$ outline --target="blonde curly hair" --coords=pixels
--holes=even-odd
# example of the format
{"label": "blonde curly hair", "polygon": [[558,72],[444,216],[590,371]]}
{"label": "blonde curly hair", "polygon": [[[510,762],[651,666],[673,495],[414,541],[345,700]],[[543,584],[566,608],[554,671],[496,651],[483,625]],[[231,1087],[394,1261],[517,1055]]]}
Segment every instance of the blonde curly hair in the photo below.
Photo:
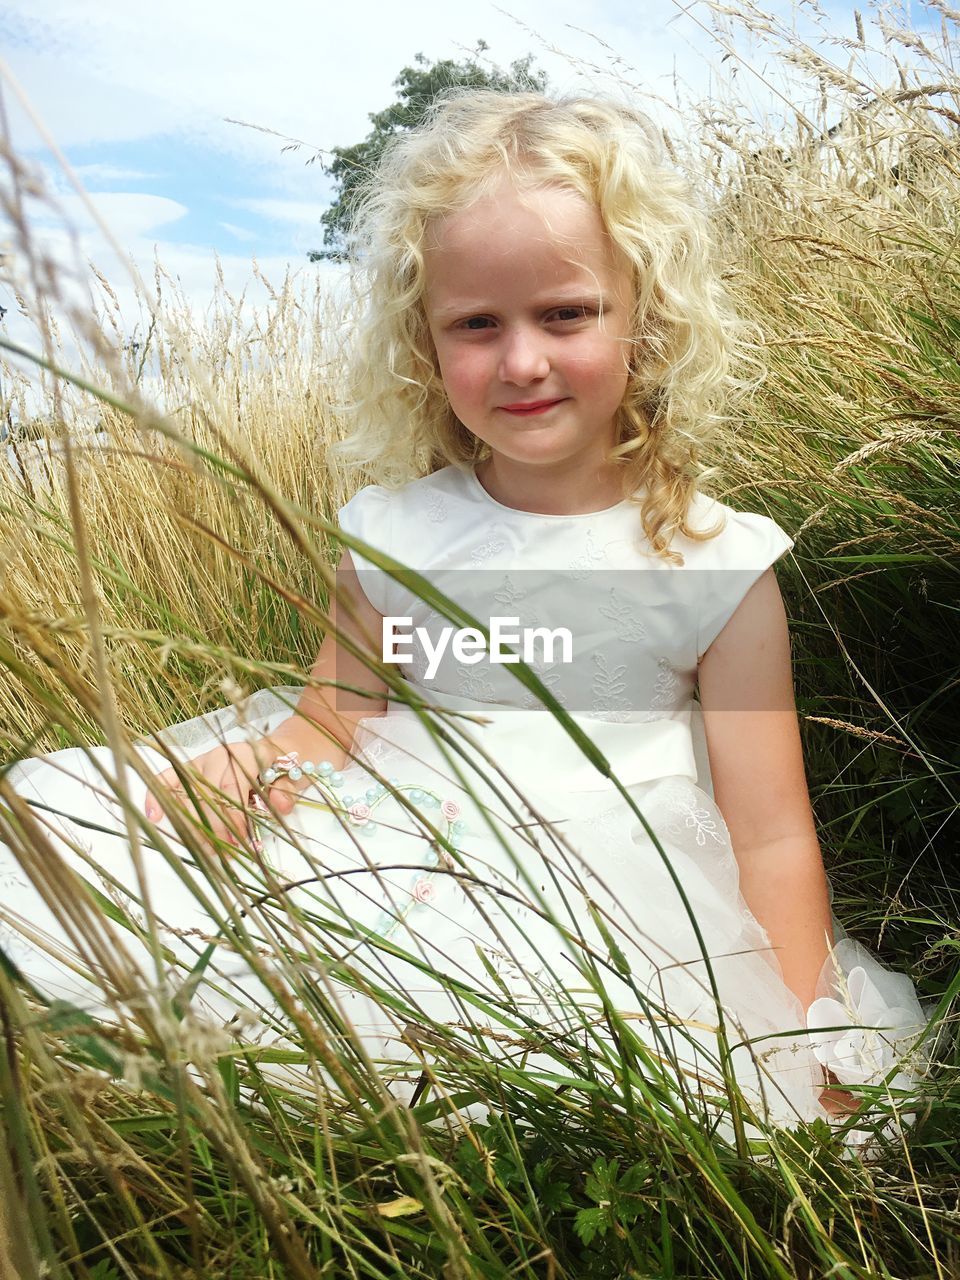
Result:
{"label": "blonde curly hair", "polygon": [[652,121],[636,110],[609,99],[451,89],[432,104],[421,126],[392,140],[357,200],[348,239],[357,314],[346,359],[346,410],[357,425],[331,449],[334,459],[359,468],[389,488],[452,464],[463,468],[479,462],[490,451],[456,419],[445,394],[424,308],[426,235],[431,220],[469,206],[507,173],[519,186],[560,185],[576,191],[597,207],[609,236],[634,265],[633,345],[627,389],[617,417],[617,443],[610,457],[622,468],[624,496],[638,502],[642,527],[653,552],[673,562],[683,561],[669,546],[675,530],[699,542],[717,535],[723,524],[701,531],[688,526],[689,507],[698,481],[710,472],[699,464],[700,444],[725,416],[721,411],[731,390],[747,385],[731,374],[733,363],[749,362],[744,323],[734,313],[721,284],[709,218],[697,204],[687,180],[668,162]]}

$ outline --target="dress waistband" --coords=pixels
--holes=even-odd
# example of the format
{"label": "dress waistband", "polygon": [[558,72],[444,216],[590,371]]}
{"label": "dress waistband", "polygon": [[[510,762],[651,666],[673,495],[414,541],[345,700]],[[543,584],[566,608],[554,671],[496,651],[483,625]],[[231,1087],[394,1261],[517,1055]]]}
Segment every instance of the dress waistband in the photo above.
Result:
{"label": "dress waistband", "polygon": [[[603,771],[587,756],[562,723],[543,708],[519,708],[484,702],[411,686],[426,702],[457,714],[440,718],[455,730],[458,722],[483,748],[511,780],[527,779],[536,787],[581,792],[602,791],[613,785]],[[652,721],[618,722],[576,713],[568,714],[609,765],[612,772],[625,787],[667,776],[680,775],[696,780],[697,768],[691,724],[691,709],[687,707],[675,718]],[[390,702],[385,722],[379,721],[379,735],[390,739],[392,726],[400,728],[405,740],[416,725],[424,734],[430,734],[415,711],[402,702]],[[485,723],[458,721],[457,716],[482,717]]]}

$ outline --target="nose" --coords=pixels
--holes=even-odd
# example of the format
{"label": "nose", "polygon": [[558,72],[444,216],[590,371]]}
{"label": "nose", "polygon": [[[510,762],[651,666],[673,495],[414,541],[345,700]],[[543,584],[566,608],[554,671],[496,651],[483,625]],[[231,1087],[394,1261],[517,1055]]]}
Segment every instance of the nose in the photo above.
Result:
{"label": "nose", "polygon": [[504,330],[501,347],[498,375],[502,382],[524,385],[546,378],[551,370],[545,344],[545,336],[540,330],[523,326],[515,326]]}

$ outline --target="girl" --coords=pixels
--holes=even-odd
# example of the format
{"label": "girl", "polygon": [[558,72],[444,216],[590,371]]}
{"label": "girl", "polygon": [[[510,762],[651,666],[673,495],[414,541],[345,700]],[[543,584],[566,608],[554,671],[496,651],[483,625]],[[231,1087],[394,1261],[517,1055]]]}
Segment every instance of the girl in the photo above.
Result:
{"label": "girl", "polygon": [[[557,1069],[557,1056],[530,1055],[531,1035],[570,1039],[573,1026],[591,1031],[583,1061],[609,1051],[601,988],[649,1056],[685,1091],[722,1103],[730,1074],[759,1116],[782,1125],[850,1111],[858,1101],[836,1084],[909,1084],[924,1061],[914,1048],[927,1020],[908,977],[887,971],[834,921],[801,759],[784,608],[771,565],[794,544],[769,518],[734,511],[697,491],[699,444],[717,418],[742,338],[721,291],[707,222],[640,115],[613,102],[474,92],[445,97],[419,130],[397,140],[373,177],[356,219],[356,264],[370,285],[352,369],[357,428],[341,451],[384,482],[361,489],[339,513],[345,543],[330,629],[300,701],[221,717],[198,739],[198,722],[169,731],[167,743],[192,757],[189,771],[142,749],[156,773],[149,788],[131,776],[129,797],[167,837],[193,806],[210,847],[236,846],[236,866],[261,870],[269,897],[301,910],[334,912],[364,979],[336,984],[337,998],[377,1057],[425,1023],[492,1037],[499,1018],[523,1047],[526,1070]],[[117,893],[137,883],[126,842],[90,758],[63,751],[17,775],[19,792],[76,818],[98,805],[95,859]],[[182,959],[191,932],[214,936],[183,869],[150,854],[144,880],[167,945]],[[49,964],[37,944],[39,906],[22,874],[13,895],[34,936],[20,939],[20,967],[49,990],[63,979],[64,955]],[[228,959],[218,979],[262,993],[243,962]],[[419,1017],[398,1019],[382,982],[404,995]],[[383,554],[423,575],[414,588]]]}

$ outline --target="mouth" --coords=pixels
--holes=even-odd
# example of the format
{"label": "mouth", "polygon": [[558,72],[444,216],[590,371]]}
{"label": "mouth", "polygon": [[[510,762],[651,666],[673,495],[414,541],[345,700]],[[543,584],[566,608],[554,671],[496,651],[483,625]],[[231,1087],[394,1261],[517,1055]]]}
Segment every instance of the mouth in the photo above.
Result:
{"label": "mouth", "polygon": [[554,399],[500,406],[503,411],[519,417],[530,416],[542,413],[563,402],[561,399]]}

